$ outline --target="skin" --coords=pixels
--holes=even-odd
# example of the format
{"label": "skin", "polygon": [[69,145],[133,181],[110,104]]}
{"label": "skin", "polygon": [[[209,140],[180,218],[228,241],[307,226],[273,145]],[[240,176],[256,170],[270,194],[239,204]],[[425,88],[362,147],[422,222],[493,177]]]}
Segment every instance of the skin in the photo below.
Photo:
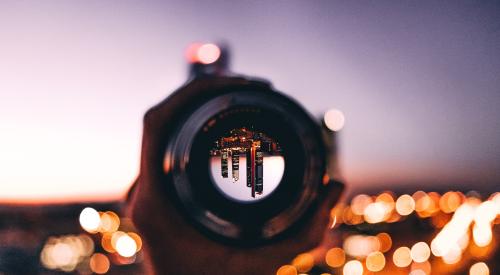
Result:
{"label": "skin", "polygon": [[[163,153],[176,120],[187,104],[210,95],[211,91],[216,92],[219,87],[250,85],[263,87],[268,84],[235,77],[219,77],[210,79],[195,79],[168,98],[151,108],[144,116],[143,136],[140,169],[140,173],[129,195],[128,202],[128,213],[143,237],[144,243],[146,273],[151,274],[274,274],[279,267],[290,262],[297,253],[308,251],[320,243],[328,226],[330,209],[339,198],[343,188],[341,184],[332,182],[324,187],[318,197],[318,206],[305,225],[301,226],[286,238],[268,244],[252,247],[241,247],[222,244],[208,238],[189,223],[165,193],[170,192],[168,180],[163,169]],[[166,184],[167,188],[160,188]]]}

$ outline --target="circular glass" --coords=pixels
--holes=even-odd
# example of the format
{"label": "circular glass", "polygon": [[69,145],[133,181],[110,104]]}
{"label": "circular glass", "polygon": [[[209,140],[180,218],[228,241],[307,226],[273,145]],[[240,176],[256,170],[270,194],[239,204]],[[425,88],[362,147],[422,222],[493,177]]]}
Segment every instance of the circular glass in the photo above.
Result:
{"label": "circular glass", "polygon": [[184,213],[198,225],[201,230],[215,237],[249,244],[270,239],[283,232],[297,222],[313,204],[324,171],[323,150],[320,134],[316,125],[300,106],[278,92],[254,91],[231,91],[205,101],[191,109],[186,109],[185,113],[166,148],[164,163],[166,174],[173,184],[164,187],[173,189],[170,194],[175,194],[175,198]]}
{"label": "circular glass", "polygon": [[272,194],[276,189],[280,183],[284,173],[285,167],[285,162],[281,146],[279,143],[261,131],[257,131],[249,127],[242,127],[230,130],[229,132],[215,140],[210,151],[209,168],[212,181],[216,187],[224,196],[237,202],[248,203],[256,202],[265,198]]}

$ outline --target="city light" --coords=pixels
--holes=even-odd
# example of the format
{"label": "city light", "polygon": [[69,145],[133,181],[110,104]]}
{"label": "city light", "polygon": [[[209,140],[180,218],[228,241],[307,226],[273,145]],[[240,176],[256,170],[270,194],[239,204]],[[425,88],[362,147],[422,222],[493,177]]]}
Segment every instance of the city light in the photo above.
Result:
{"label": "city light", "polygon": [[431,273],[431,265],[428,260],[424,262],[413,262],[410,267],[410,268],[412,271],[413,272],[423,272],[423,274],[430,275]]}
{"label": "city light", "polygon": [[368,255],[366,259],[366,267],[369,271],[376,272],[380,271],[384,268],[385,264],[385,258],[384,254],[378,251],[377,251]]}
{"label": "city light", "polygon": [[469,271],[469,275],[488,275],[490,274],[488,266],[483,262],[478,262],[471,266],[470,270]]}
{"label": "city light", "polygon": [[379,242],[380,246],[380,251],[384,253],[390,250],[392,246],[392,239],[389,234],[388,234],[384,232],[377,234],[376,236]]}
{"label": "city light", "polygon": [[405,216],[410,215],[415,209],[415,203],[414,199],[410,196],[406,194],[399,197],[396,202],[396,210],[400,215]]}
{"label": "city light", "polygon": [[350,256],[360,258],[364,258],[368,256],[371,252],[379,251],[380,247],[380,244],[376,236],[362,235],[353,235],[348,237],[344,241],[343,248],[346,254]]}
{"label": "city light", "polygon": [[314,257],[309,253],[301,253],[303,254],[299,254],[292,262],[292,265],[296,268],[298,272],[304,273],[310,271],[314,265]]}
{"label": "city light", "polygon": [[410,265],[412,261],[411,254],[411,250],[407,247],[400,247],[394,251],[393,256],[393,260],[394,264],[398,267],[406,267]]}
{"label": "city light", "polygon": [[90,267],[92,271],[93,272],[97,274],[103,274],[107,273],[110,267],[110,262],[107,256],[101,253],[96,253],[91,256],[89,263]]}
{"label": "city light", "polygon": [[390,208],[386,203],[382,202],[376,202],[374,203],[370,203],[364,210],[364,215],[365,221],[372,224],[377,223],[384,221],[384,220],[390,212]]}
{"label": "city light", "polygon": [[87,235],[66,235],[68,236],[53,237],[49,238],[44,245],[40,254],[40,260],[43,266],[48,269],[59,270],[69,272],[73,271],[77,266],[80,263],[87,257],[93,253],[94,247],[92,240]]}
{"label": "city light", "polygon": [[[393,273],[393,267],[405,269],[405,274],[421,275],[440,274],[445,271],[462,270],[470,267],[469,275],[489,274],[489,267],[484,263],[469,263],[473,259],[487,259],[497,248],[494,226],[499,223],[500,193],[492,194],[486,201],[481,201],[480,196],[477,192],[470,192],[465,195],[457,191],[446,192],[442,195],[436,192],[417,191],[411,196],[407,194],[400,195],[395,202],[393,193],[385,191],[377,195],[358,194],[353,197],[348,204],[340,203],[331,209],[329,219],[335,218],[336,224],[335,229],[328,232],[341,231],[342,247],[325,247],[324,261],[313,263],[331,268],[331,274],[337,274],[340,268],[344,274],[362,274],[364,270],[384,275],[384,268]],[[423,235],[426,240],[411,241],[422,234],[412,236],[402,232],[392,237],[387,223],[391,221],[396,222],[417,223],[423,225],[422,229],[430,227],[438,233],[427,232]],[[305,274],[311,269],[312,257],[306,261],[305,253],[296,257],[292,264],[298,274]],[[406,242],[406,246],[393,248],[393,237],[397,237],[396,243]],[[392,253],[392,262],[387,262],[388,257],[387,253]]]}
{"label": "city light", "polygon": [[297,275],[297,269],[292,265],[283,265],[285,266],[281,266],[277,271],[276,275]]}
{"label": "city light", "polygon": [[373,202],[372,198],[370,196],[363,194],[361,194],[354,197],[351,202],[351,209],[354,214],[362,216],[364,213],[366,207]]}
{"label": "city light", "polygon": [[94,209],[89,207],[83,209],[79,217],[79,221],[82,228],[88,232],[91,233],[95,233],[98,231],[100,224],[100,216],[98,212]]}
{"label": "city light", "polygon": [[430,249],[428,245],[424,242],[419,242],[412,246],[411,251],[411,256],[412,260],[418,263],[420,263],[424,262],[428,260],[430,256]]}
{"label": "city light", "polygon": [[363,273],[363,266],[361,262],[356,260],[353,260],[348,262],[344,265],[343,272],[344,275],[362,275]]}
{"label": "city light", "polygon": [[331,267],[338,267],[342,266],[345,262],[345,254],[343,250],[343,249],[336,247],[328,250],[326,254],[325,259],[326,264],[330,266]]}
{"label": "city light", "polygon": [[117,237],[115,248],[118,254],[124,257],[132,257],[137,251],[137,245],[133,238],[131,238],[128,234],[124,234]]}

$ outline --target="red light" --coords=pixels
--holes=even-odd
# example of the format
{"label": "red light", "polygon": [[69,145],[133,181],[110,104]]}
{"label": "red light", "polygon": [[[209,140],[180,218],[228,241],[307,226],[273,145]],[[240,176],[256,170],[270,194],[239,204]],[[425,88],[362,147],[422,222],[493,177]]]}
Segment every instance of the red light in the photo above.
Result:
{"label": "red light", "polygon": [[199,62],[198,57],[198,49],[203,45],[200,43],[192,43],[191,46],[190,44],[186,50],[185,55],[189,63],[197,63]]}
{"label": "red light", "polygon": [[194,63],[211,64],[218,60],[221,54],[221,52],[218,46],[214,44],[210,43],[204,44],[196,43],[192,43],[186,50],[186,57],[189,63]]}

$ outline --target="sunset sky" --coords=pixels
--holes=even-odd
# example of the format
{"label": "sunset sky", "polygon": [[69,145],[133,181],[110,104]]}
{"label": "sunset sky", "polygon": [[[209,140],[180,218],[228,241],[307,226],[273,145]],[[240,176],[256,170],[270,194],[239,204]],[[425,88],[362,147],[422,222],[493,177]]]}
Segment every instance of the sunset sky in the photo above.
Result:
{"label": "sunset sky", "polygon": [[162,99],[186,80],[187,66],[182,53],[192,41],[224,41],[231,45],[233,71],[267,78],[280,90],[297,99],[315,116],[332,107],[342,110],[346,117],[345,127],[340,133],[342,171],[349,187],[413,185],[430,188],[440,186],[495,187],[500,180],[500,2],[395,2],[334,3],[327,1],[69,1],[5,1],[0,1],[0,202],[97,200],[118,198],[124,194],[138,173],[142,115],[147,108]]}

